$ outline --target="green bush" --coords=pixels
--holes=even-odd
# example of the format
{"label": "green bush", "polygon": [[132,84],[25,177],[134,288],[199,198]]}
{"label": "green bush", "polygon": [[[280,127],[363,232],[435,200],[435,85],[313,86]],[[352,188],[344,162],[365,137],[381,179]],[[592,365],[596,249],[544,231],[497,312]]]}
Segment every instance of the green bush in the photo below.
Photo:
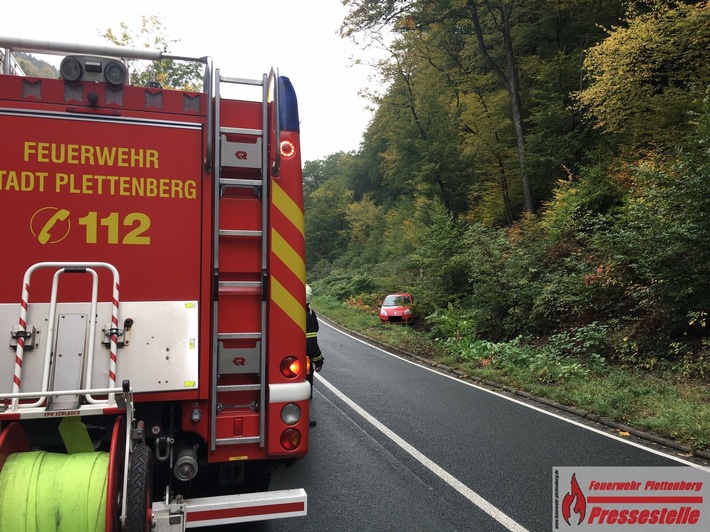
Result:
{"label": "green bush", "polygon": [[433,202],[428,213],[429,223],[424,226],[419,245],[410,255],[412,267],[418,274],[414,285],[415,299],[418,311],[426,315],[434,312],[440,308],[445,308],[450,304],[458,305],[469,291],[469,264],[465,256],[466,243],[463,238],[465,225],[457,219],[439,202]]}
{"label": "green bush", "polygon": [[376,287],[375,283],[370,275],[341,269],[337,269],[332,271],[325,277],[313,283],[312,288],[320,294],[331,296],[343,301],[356,295],[375,291]]}

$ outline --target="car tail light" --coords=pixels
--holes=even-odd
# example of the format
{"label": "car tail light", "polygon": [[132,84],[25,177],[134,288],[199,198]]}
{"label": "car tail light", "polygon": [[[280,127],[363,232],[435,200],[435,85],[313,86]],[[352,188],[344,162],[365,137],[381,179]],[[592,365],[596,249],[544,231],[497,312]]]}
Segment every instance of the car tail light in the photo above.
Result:
{"label": "car tail light", "polygon": [[284,431],[281,436],[281,444],[284,449],[291,451],[296,449],[300,444],[302,440],[302,436],[299,430],[293,428],[289,428]]}
{"label": "car tail light", "polygon": [[297,377],[300,373],[302,368],[301,361],[295,357],[290,356],[283,359],[281,363],[280,368],[282,375],[288,378],[293,378]]}

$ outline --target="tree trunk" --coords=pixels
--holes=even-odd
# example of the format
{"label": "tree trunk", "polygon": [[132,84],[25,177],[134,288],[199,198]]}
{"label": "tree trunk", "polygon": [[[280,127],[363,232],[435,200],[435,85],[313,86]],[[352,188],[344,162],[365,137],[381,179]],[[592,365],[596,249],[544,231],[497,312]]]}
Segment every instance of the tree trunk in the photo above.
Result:
{"label": "tree trunk", "polygon": [[502,28],[506,55],[506,59],[508,74],[508,87],[506,87],[510,96],[512,114],[516,137],[523,191],[525,203],[526,211],[530,213],[535,213],[535,208],[532,190],[526,168],[526,156],[525,135],[523,121],[523,113],[520,95],[520,85],[517,66],[515,59],[510,31],[510,23],[509,14],[506,6],[501,4],[500,9],[503,21]]}
{"label": "tree trunk", "polygon": [[526,157],[525,134],[523,122],[523,112],[520,94],[520,85],[510,31],[510,14],[508,8],[501,0],[496,7],[501,14],[501,27],[506,57],[506,72],[491,58],[487,50],[478,12],[478,6],[475,0],[468,0],[467,5],[470,10],[479,49],[486,62],[503,84],[510,97],[513,124],[515,132],[519,163],[519,168],[526,212],[534,214],[536,211],[531,187],[526,168]]}

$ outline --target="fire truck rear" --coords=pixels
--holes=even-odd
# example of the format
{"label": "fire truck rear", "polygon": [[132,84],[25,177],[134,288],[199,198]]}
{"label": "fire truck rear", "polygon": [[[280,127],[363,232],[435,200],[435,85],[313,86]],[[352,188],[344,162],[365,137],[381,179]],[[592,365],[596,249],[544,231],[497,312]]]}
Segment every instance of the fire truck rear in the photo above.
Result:
{"label": "fire truck rear", "polygon": [[[4,69],[0,82],[0,222],[4,256],[0,286],[0,332],[5,335],[5,353],[0,359],[0,531],[177,530],[306,514],[306,492],[299,488],[267,493],[273,467],[303,458],[308,448],[310,386],[306,380],[304,231],[298,109],[291,81],[274,71],[257,79],[229,78],[213,67],[210,58],[176,57],[146,50],[53,43],[0,37]],[[196,92],[129,85],[128,60],[186,60],[205,64],[204,91]],[[59,79],[25,77],[11,60],[13,51],[63,54]],[[256,91],[255,98],[227,99],[228,86]]]}

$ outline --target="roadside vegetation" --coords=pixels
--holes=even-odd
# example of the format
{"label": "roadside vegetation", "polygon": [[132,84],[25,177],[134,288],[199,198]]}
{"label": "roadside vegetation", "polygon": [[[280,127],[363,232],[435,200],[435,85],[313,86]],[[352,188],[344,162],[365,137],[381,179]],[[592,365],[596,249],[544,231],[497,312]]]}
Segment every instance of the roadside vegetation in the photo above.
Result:
{"label": "roadside vegetation", "polygon": [[[376,43],[388,29],[388,58],[378,64],[382,91],[370,95],[376,113],[357,152],[337,154],[304,164],[304,182],[308,279],[319,298],[317,308],[334,320],[378,340],[478,376],[509,385],[704,449],[710,446],[710,67],[710,3],[667,0],[544,2],[399,0],[383,4],[374,0],[349,0],[342,35]],[[384,327],[377,320],[377,307],[387,292],[411,291],[419,319],[415,327]]]}

